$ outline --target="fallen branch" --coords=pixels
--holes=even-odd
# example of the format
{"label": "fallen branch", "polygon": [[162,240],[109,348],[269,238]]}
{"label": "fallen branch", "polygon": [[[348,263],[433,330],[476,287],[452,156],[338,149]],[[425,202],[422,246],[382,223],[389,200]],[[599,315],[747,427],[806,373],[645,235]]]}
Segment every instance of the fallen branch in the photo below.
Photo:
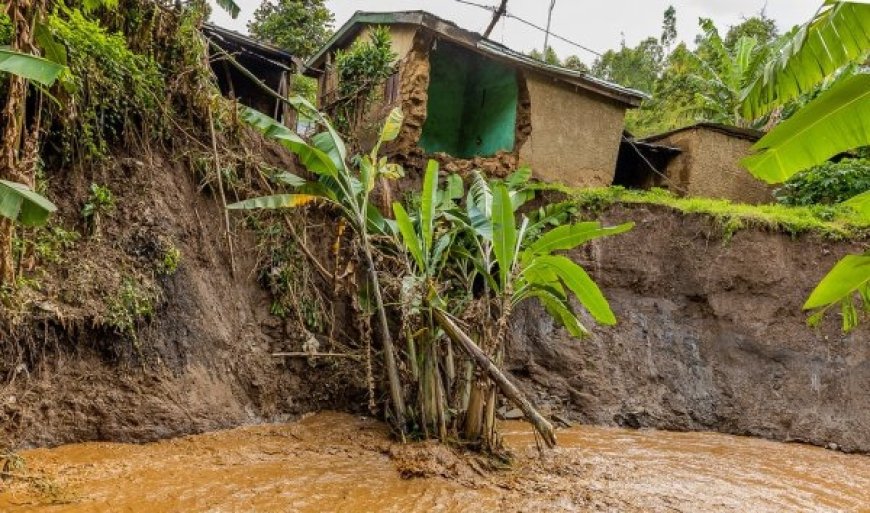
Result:
{"label": "fallen branch", "polygon": [[539,433],[547,446],[551,448],[556,445],[555,431],[551,423],[542,416],[522,393],[481,349],[476,345],[472,339],[459,328],[447,314],[438,308],[433,308],[433,314],[439,325],[451,339],[458,343],[472,359],[478,367],[485,371],[505,396],[519,408]]}
{"label": "fallen branch", "polygon": [[282,352],[272,353],[272,357],[333,357],[348,358],[358,360],[362,359],[359,355],[342,353],[330,353],[310,352],[306,352]]}

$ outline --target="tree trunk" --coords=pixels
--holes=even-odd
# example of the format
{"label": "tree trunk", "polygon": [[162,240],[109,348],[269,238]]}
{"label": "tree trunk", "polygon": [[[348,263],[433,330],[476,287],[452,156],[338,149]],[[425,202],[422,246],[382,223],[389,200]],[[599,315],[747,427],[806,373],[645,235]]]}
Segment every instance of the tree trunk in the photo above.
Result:
{"label": "tree trunk", "polygon": [[376,270],[369,243],[366,235],[361,233],[364,256],[366,260],[367,272],[371,285],[378,317],[384,354],[385,365],[387,372],[391,397],[393,404],[396,424],[404,438],[406,430],[406,410],[397,368],[394,345],[389,328]]}
{"label": "tree trunk", "polygon": [[[27,83],[22,77],[10,73],[6,101],[2,111],[2,140],[0,140],[0,178],[23,183],[32,186],[32,176],[19,169],[21,147],[24,131]],[[37,14],[43,7],[40,1],[34,4],[13,0],[7,9],[14,31],[10,47],[14,50],[24,52],[32,52],[32,39],[31,30]],[[15,277],[15,266],[13,256],[12,243],[14,235],[14,222],[5,218],[0,221],[0,281],[0,285],[13,285]]]}
{"label": "tree trunk", "polygon": [[534,407],[530,402],[495,364],[474,342],[470,337],[466,334],[442,311],[434,308],[434,317],[438,323],[449,337],[462,346],[479,368],[485,371],[496,384],[505,396],[519,408],[533,425],[540,435],[547,446],[553,448],[556,444],[556,440],[554,428]]}

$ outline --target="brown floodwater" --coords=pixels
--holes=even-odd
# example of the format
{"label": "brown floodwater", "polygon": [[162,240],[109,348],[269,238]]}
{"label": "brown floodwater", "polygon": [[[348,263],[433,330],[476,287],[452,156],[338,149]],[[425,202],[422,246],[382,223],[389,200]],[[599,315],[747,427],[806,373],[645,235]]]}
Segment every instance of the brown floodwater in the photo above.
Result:
{"label": "brown floodwater", "polygon": [[468,455],[459,455],[437,444],[398,445],[390,442],[382,423],[343,414],[321,413],[295,423],[248,427],[145,444],[87,443],[21,452],[28,465],[15,479],[0,482],[0,512],[216,512],[504,512],[573,511],[654,512],[870,512],[870,456],[843,454],[814,447],[711,433],[677,433],[647,430],[639,431],[583,426],[559,431],[560,448],[539,455],[528,425],[508,422],[502,429],[516,459],[508,469],[484,470],[485,462]]}

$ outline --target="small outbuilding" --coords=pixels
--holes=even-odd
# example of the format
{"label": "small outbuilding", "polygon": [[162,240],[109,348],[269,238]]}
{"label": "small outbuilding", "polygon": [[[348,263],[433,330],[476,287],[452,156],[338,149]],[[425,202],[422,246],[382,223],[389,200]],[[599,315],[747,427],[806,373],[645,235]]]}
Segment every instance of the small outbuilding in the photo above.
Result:
{"label": "small outbuilding", "polygon": [[291,54],[279,48],[227,29],[211,24],[205,24],[202,29],[204,35],[212,46],[210,53],[211,67],[223,95],[272,117],[288,126],[295,126],[295,114],[286,104],[258,84],[261,83],[279,95],[286,96],[290,93],[290,81],[293,74],[300,64]]}
{"label": "small outbuilding", "polygon": [[644,97],[642,93],[577,72],[538,61],[421,10],[383,13],[357,12],[306,64],[306,74],[319,78],[319,106],[326,111],[335,99],[338,76],[334,65],[336,52],[349,47],[376,26],[388,26],[396,59],[395,74],[385,82],[380,116],[395,106],[402,106],[406,121],[398,140],[391,147],[395,154],[407,157],[411,165],[418,165],[428,158],[437,158],[447,170],[456,171],[479,168],[496,175],[507,173],[521,165],[529,165],[538,179],[562,182],[574,186],[607,186],[613,182],[626,110],[639,106]]}
{"label": "small outbuilding", "polygon": [[[661,166],[653,179],[655,185],[667,188],[673,192],[682,195],[727,199],[732,201],[754,204],[771,203],[773,199],[771,186],[753,177],[739,162],[751,153],[751,148],[764,134],[760,131],[721,124],[704,122],[645,138],[637,142],[643,146],[656,146],[660,148],[673,148],[680,151],[673,152],[665,162],[656,162],[655,166]],[[646,173],[641,167],[639,173]]]}

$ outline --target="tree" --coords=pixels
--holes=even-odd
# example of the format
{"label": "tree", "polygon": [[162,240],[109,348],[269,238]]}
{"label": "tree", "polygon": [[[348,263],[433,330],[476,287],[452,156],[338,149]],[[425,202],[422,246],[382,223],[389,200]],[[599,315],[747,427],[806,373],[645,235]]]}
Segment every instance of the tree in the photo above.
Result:
{"label": "tree", "polygon": [[764,46],[773,43],[779,36],[778,29],[774,20],[766,16],[766,13],[762,10],[758,15],[745,19],[739,24],[730,27],[726,35],[724,42],[726,47],[733,49],[738,41],[743,37],[754,38],[758,44]]}
{"label": "tree", "polygon": [[529,57],[552,65],[561,66],[561,62],[556,52],[551,46],[548,46],[543,54],[540,50],[534,49],[528,53]]}
{"label": "tree", "polygon": [[314,54],[331,36],[335,16],[325,5],[325,0],[264,0],[254,13],[253,18],[247,26],[251,34],[283,49],[296,56],[304,59]]}
{"label": "tree", "polygon": [[664,58],[664,51],[659,39],[651,37],[641,41],[635,48],[628,47],[623,39],[619,51],[610,50],[606,52],[595,61],[591,69],[591,74],[599,78],[646,92],[652,92],[660,75]]}
{"label": "tree", "polygon": [[255,198],[230,205],[226,208],[239,210],[296,208],[316,201],[326,202],[338,210],[359,238],[364,265],[379,327],[392,404],[392,420],[403,435],[406,431],[406,409],[398,371],[396,354],[375,265],[371,233],[385,234],[387,229],[385,219],[370,202],[370,196],[379,178],[398,178],[402,173],[401,167],[378,157],[381,145],[396,138],[402,125],[401,109],[393,109],[381,130],[379,138],[370,153],[354,160],[352,165],[344,142],[326,118],[302,97],[290,97],[287,101],[298,111],[326,129],[313,136],[310,143],[270,117],[249,108],[244,108],[243,119],[269,136],[277,140],[298,156],[301,164],[320,178],[317,182],[303,183],[298,194],[282,194]]}
{"label": "tree", "polygon": [[742,93],[755,77],[761,65],[766,61],[769,51],[764,47],[760,47],[754,38],[742,36],[735,42],[733,47],[727,47],[711,19],[701,19],[700,24],[704,32],[703,44],[696,53],[690,54],[690,58],[695,59],[696,69],[690,76],[690,81],[696,81],[696,104],[693,108],[698,119],[741,126],[750,126],[753,121],[742,116]]}
{"label": "tree", "polygon": [[576,55],[571,55],[566,58],[562,64],[565,68],[584,73],[589,73],[590,69],[588,65],[584,62]]}
{"label": "tree", "polygon": [[676,41],[677,37],[676,18],[676,10],[673,5],[670,5],[664,14],[662,33],[660,40],[661,45],[666,51],[670,51],[670,49]]}

